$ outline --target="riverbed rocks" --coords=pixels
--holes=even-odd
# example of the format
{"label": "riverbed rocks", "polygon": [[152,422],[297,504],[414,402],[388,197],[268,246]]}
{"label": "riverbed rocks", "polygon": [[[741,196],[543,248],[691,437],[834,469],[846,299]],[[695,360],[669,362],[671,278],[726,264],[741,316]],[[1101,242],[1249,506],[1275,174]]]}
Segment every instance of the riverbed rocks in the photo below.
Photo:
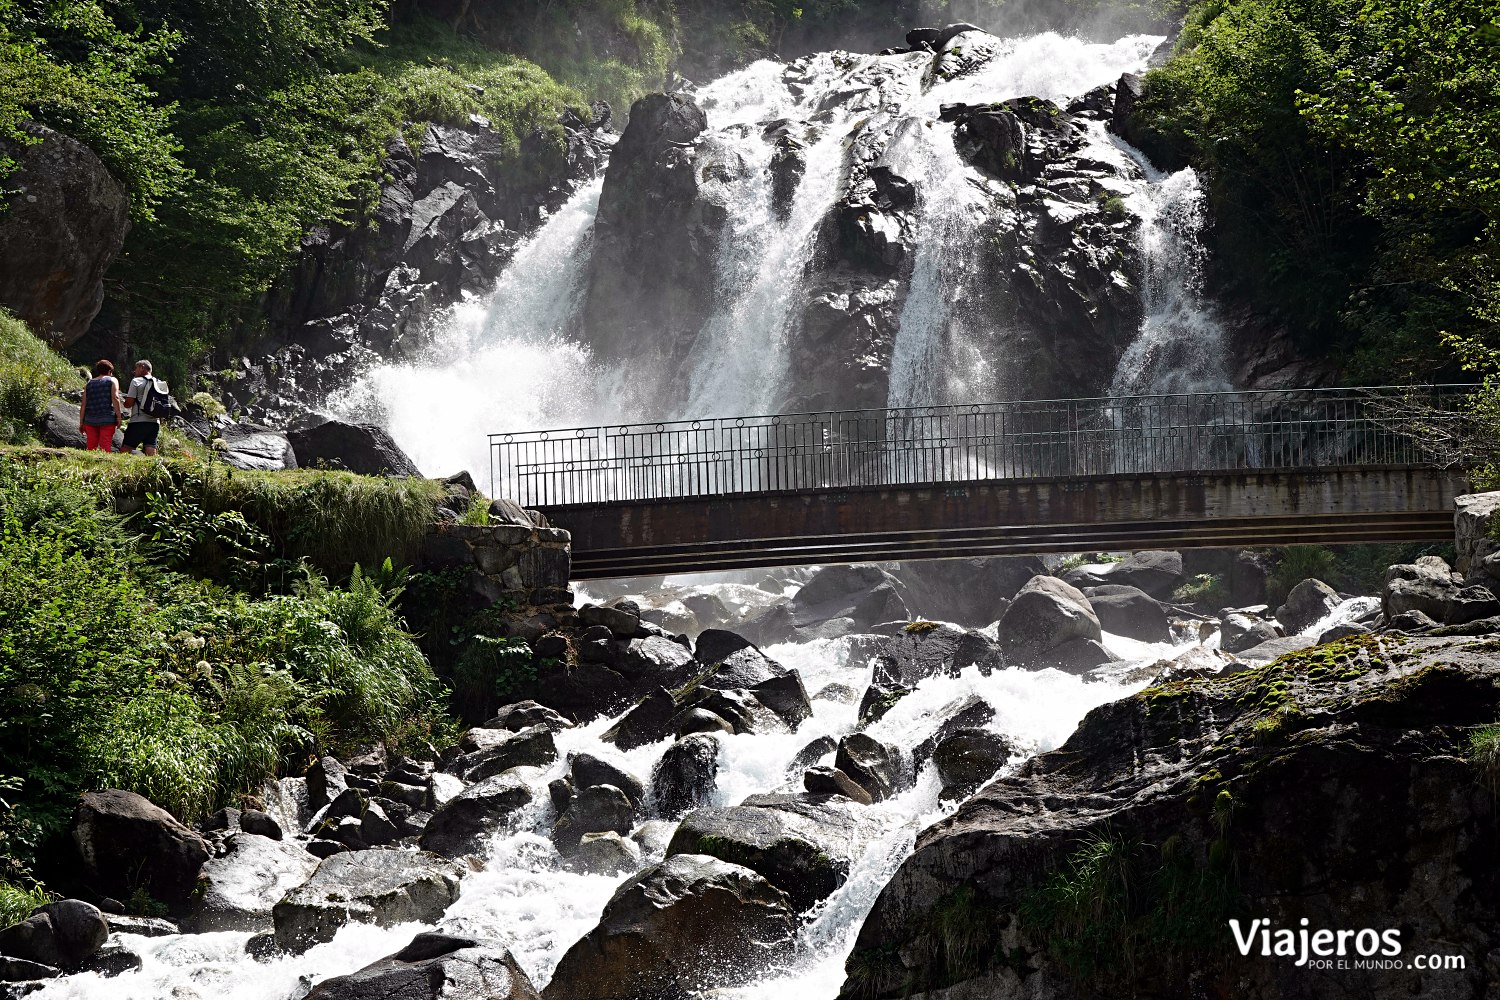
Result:
{"label": "riverbed rocks", "polygon": [[223,853],[207,861],[200,870],[191,912],[183,926],[192,932],[255,931],[270,927],[273,907],[291,890],[305,883],[320,862],[299,844],[288,840],[273,839],[250,832],[239,832],[225,840]]}
{"label": "riverbed rocks", "polygon": [[83,866],[84,877],[100,893],[124,899],[141,889],[160,901],[177,907],[191,901],[199,872],[212,853],[203,838],[137,793],[115,789],[84,793],[75,812],[72,838]]}
{"label": "riverbed rocks", "polygon": [[943,623],[920,621],[907,624],[895,635],[885,640],[874,658],[873,685],[885,689],[911,689],[929,676],[956,676],[968,667],[976,667],[981,674],[988,674],[1003,664],[1000,645],[986,634]]}
{"label": "riverbed rocks", "polygon": [[[42,978],[59,970],[72,971],[81,967],[105,945],[110,929],[103,913],[92,904],[76,899],[65,899],[38,907],[25,920],[0,930],[0,961],[9,960],[30,963],[53,971],[19,978]],[[11,977],[0,974],[0,982]]]}
{"label": "riverbed rocks", "polygon": [[1285,601],[1275,612],[1275,617],[1288,634],[1296,634],[1308,628],[1326,616],[1338,606],[1340,599],[1336,591],[1320,580],[1306,579],[1294,586],[1288,594]]}
{"label": "riverbed rocks", "polygon": [[307,996],[307,1000],[449,1000],[453,998],[484,998],[488,1000],[540,1000],[540,995],[502,942],[435,932],[423,932],[397,953],[346,976],[335,977],[318,983]]}
{"label": "riverbed rocks", "polygon": [[668,855],[705,854],[751,869],[785,893],[797,912],[806,912],[843,884],[862,844],[866,825],[857,812],[862,807],[841,794],[754,794],[737,806],[696,809],[682,818],[668,848]]}
{"label": "riverbed rocks", "polygon": [[1170,640],[1170,627],[1166,612],[1159,602],[1141,589],[1130,585],[1108,584],[1082,590],[1099,621],[1103,631],[1145,642],[1166,642]]}
{"label": "riverbed rocks", "polygon": [[1073,672],[1080,672],[1108,661],[1110,657],[1096,646],[1102,635],[1101,625],[1088,600],[1079,590],[1055,577],[1036,576],[1024,586],[999,620],[998,631],[1001,648],[1008,664],[1035,667],[1054,666]]}
{"label": "riverbed rocks", "polygon": [[[1404,954],[1493,955],[1500,883],[1482,848],[1500,832],[1494,801],[1467,749],[1471,727],[1492,724],[1500,707],[1500,686],[1487,639],[1358,636],[1230,677],[1177,681],[1094,710],[1062,748],[1034,758],[971,797],[954,816],[926,831],[868,916],[847,966],[844,998],[974,997],[1019,1000],[1045,980],[1051,997],[1228,995],[1303,1000],[1328,996],[1328,978],[1257,952],[1244,959],[1226,941],[1153,938],[1131,961],[1116,962],[1128,925],[1039,906],[1040,894],[1104,851],[1124,882],[1140,888],[1128,927],[1185,903],[1166,887],[1189,885],[1208,922],[1224,931],[1226,916],[1252,913],[1279,928],[1399,927]],[[1464,971],[1436,973],[1406,967],[1340,972],[1340,991],[1383,1000],[1423,993],[1482,996],[1493,970],[1471,959]],[[946,945],[939,928],[966,927],[963,951]],[[1088,948],[1089,964],[1071,959],[1073,945]]]}
{"label": "riverbed rocks", "polygon": [[532,802],[533,794],[529,780],[534,769],[523,768],[501,773],[471,785],[435,809],[420,836],[421,849],[449,858],[480,853],[487,839],[508,824],[517,812]]}
{"label": "riverbed rocks", "polygon": [[[1413,563],[1389,567],[1382,596],[1382,610],[1387,620],[1393,620],[1406,612],[1420,612],[1438,623],[1453,625],[1463,624],[1500,614],[1500,601],[1494,588],[1484,582],[1469,583],[1439,556],[1421,556]],[[1478,580],[1487,580],[1481,561]],[[1476,565],[1471,555],[1470,566]]]}
{"label": "riverbed rocks", "polygon": [[549,1000],[657,1000],[684,997],[749,981],[771,964],[790,954],[795,928],[795,916],[785,894],[747,868],[702,855],[678,854],[625,881],[610,899],[597,927],[565,953],[543,995]]}
{"label": "riverbed rocks", "polygon": [[458,897],[461,868],[433,853],[396,850],[363,850],[337,854],[322,861],[307,881],[289,892],[273,909],[276,945],[284,951],[300,953],[313,945],[331,940],[341,926],[351,922],[370,923],[384,927],[410,922],[433,924]]}
{"label": "riverbed rocks", "polygon": [[28,141],[0,140],[0,157],[15,159],[17,168],[8,175],[0,212],[0,304],[42,337],[61,347],[69,346],[86,332],[104,302],[103,276],[119,254],[130,228],[128,195],[123,185],[113,177],[98,156],[83,143],[34,122],[23,122],[18,128]]}

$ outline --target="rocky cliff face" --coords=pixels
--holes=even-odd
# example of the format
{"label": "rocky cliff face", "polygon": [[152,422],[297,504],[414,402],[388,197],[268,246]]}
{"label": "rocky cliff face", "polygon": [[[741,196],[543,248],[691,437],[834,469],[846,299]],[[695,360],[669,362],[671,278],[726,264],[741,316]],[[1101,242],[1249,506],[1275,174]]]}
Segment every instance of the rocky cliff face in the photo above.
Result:
{"label": "rocky cliff face", "polygon": [[[836,52],[793,62],[776,79],[761,82],[764,116],[748,113],[743,95],[728,101],[715,84],[698,97],[653,95],[638,104],[605,178],[584,325],[585,338],[609,358],[648,353],[676,363],[703,347],[707,323],[775,324],[763,365],[792,373],[769,403],[779,410],[873,407],[903,393],[930,403],[954,395],[950,373],[1004,357],[1005,377],[970,389],[1021,396],[1086,395],[1101,391],[1140,323],[1140,262],[1134,239],[1137,222],[1121,201],[1141,171],[1104,137],[1102,125],[1113,111],[1112,90],[1103,87],[1064,108],[1040,97],[977,103],[1013,84],[988,77],[1017,57],[1011,45],[970,26],[959,25],[878,57]],[[759,242],[761,261],[736,261],[742,246]],[[767,275],[778,254],[788,257],[778,274]]]}
{"label": "rocky cliff face", "polygon": [[264,327],[271,334],[214,367],[237,369],[237,378],[223,389],[224,402],[252,416],[274,420],[324,397],[372,360],[405,358],[425,344],[425,330],[440,312],[468,295],[488,291],[505,266],[518,242],[564,201],[577,183],[592,177],[601,168],[613,135],[608,131],[609,109],[601,105],[587,123],[568,116],[561,146],[539,135],[523,139],[519,157],[507,149],[503,136],[478,117],[465,126],[430,125],[416,148],[393,139],[382,166],[386,179],[372,214],[346,225],[317,227],[306,236],[298,260],[266,298]]}
{"label": "rocky cliff face", "polygon": [[17,160],[19,169],[5,180],[6,200],[0,212],[0,304],[59,347],[70,345],[84,334],[103,303],[103,276],[120,251],[129,228],[129,199],[123,186],[109,174],[102,161],[82,143],[37,124],[26,124],[22,129],[35,143],[0,142],[0,154]]}
{"label": "rocky cliff face", "polygon": [[[920,838],[915,852],[882,893],[849,960],[842,997],[1082,998],[1104,996],[1298,998],[1476,997],[1489,995],[1500,973],[1495,929],[1500,888],[1490,851],[1500,829],[1492,773],[1467,758],[1471,727],[1495,723],[1500,696],[1493,640],[1389,637],[1347,639],[1227,677],[1167,683],[1092,712],[1066,745],[997,780]],[[1416,955],[1462,955],[1463,969],[1434,972],[1415,966]],[[1300,965],[1301,929],[1334,932]],[[1396,932],[1375,943],[1336,933],[1366,929]],[[1242,956],[1229,920],[1254,939]]]}

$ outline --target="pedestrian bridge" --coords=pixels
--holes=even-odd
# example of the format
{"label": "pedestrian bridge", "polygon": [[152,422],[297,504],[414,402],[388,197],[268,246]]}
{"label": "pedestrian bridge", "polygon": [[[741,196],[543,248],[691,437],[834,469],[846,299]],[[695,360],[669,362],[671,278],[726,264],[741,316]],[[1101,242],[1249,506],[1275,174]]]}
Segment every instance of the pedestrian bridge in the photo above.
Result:
{"label": "pedestrian bridge", "polygon": [[1468,419],[1461,404],[1472,386],[1256,391],[1015,402],[688,420],[490,435],[492,495],[513,497],[573,534],[573,578],[587,579],[803,564],[1105,550],[1441,540],[1452,538],[1453,499],[1468,490],[1460,459]]}

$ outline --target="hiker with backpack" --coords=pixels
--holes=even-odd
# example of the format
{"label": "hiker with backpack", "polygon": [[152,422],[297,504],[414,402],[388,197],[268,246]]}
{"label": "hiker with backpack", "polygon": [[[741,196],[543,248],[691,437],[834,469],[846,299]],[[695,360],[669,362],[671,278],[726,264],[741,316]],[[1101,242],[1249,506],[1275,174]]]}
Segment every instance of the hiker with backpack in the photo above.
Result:
{"label": "hiker with backpack", "polygon": [[148,360],[139,360],[134,366],[132,379],[124,403],[132,409],[121,446],[122,453],[130,454],[138,445],[147,457],[156,455],[161,418],[171,415],[171,402],[164,386],[159,385],[152,375],[152,363]]}

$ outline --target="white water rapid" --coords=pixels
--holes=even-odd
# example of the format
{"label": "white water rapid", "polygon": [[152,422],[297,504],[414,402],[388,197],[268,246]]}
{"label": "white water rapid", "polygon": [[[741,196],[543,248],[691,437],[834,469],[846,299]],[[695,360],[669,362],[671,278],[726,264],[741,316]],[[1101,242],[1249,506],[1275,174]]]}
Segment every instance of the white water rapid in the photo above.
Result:
{"label": "white water rapid", "polygon": [[[623,753],[599,738],[612,719],[558,733],[559,762],[547,769],[527,769],[536,797],[515,827],[493,836],[482,869],[464,879],[461,896],[437,925],[438,929],[504,941],[539,989],[548,982],[562,954],[595,925],[606,902],[625,876],[583,875],[563,871],[548,834],[554,817],[546,783],[566,774],[569,751],[585,751],[646,777],[671,740]],[[348,973],[401,949],[418,931],[434,929],[413,923],[387,928],[350,923],[329,942],[298,956],[256,961],[244,952],[250,934],[229,932],[149,938],[122,936],[119,941],[143,958],[143,968],[109,979],[90,972],[54,981],[32,996],[45,1000],[296,1000],[316,981]],[[804,920],[794,960],[747,987],[713,993],[715,1000],[779,1000],[792,990],[800,1000],[834,1000],[843,981],[843,963],[876,896],[913,847],[917,833],[955,808],[938,802],[939,783],[930,761],[911,790],[868,808],[876,825],[846,883]],[[956,677],[931,677],[865,731],[878,739],[909,749],[932,734],[946,714],[972,694],[983,698],[997,713],[987,728],[1006,735],[1021,752],[1006,769],[1062,743],[1089,709],[1131,693],[1146,681],[1089,681],[1057,671],[1000,670],[986,677],[972,667]],[[715,805],[733,805],[752,794],[800,787],[800,772],[789,777],[786,767],[798,750],[821,735],[842,736],[857,728],[857,706],[850,703],[815,697],[813,715],[793,734],[723,736]],[[844,638],[768,647],[767,654],[801,673],[807,690],[814,693],[835,682],[862,691],[871,678],[871,667]],[[1106,636],[1106,645],[1119,657],[1145,664],[1183,651]],[[643,866],[661,859],[660,847],[643,858]],[[706,585],[701,592],[718,593],[720,586]]]}

